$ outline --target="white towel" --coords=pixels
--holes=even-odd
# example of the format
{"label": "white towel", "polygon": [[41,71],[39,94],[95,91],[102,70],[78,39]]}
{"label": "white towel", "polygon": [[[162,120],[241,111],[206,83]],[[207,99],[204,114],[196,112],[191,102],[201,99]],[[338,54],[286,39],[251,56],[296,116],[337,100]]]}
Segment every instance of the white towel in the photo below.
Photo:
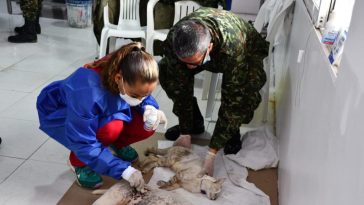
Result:
{"label": "white towel", "polygon": [[[218,152],[215,161],[214,177],[217,178],[221,177],[228,178],[223,185],[221,194],[216,201],[210,201],[207,197],[199,193],[194,194],[181,189],[174,190],[173,192],[179,195],[193,204],[200,205],[210,204],[213,205],[231,205],[235,204],[250,205],[270,205],[270,201],[268,196],[253,184],[246,181],[248,174],[247,167],[254,169],[273,167],[277,166],[278,161],[277,152],[277,141],[268,128],[263,127],[257,130],[249,132],[245,134],[242,146],[242,150],[235,155],[228,155],[224,156],[222,151]],[[149,183],[150,186],[155,187],[158,180],[167,180],[175,174],[172,171],[166,168],[156,168],[152,177]],[[195,145],[193,145],[193,151],[203,158],[208,148]],[[158,144],[162,149],[173,145],[169,142],[159,141]]]}
{"label": "white towel", "polygon": [[276,137],[272,133],[271,129],[267,126],[263,126],[255,130],[248,132],[244,135],[242,139],[243,143],[242,144],[242,148],[237,154],[225,155],[226,159],[236,162],[239,165],[243,167],[247,167],[254,170],[258,170],[262,169],[267,168],[277,167],[278,161],[278,143]]}

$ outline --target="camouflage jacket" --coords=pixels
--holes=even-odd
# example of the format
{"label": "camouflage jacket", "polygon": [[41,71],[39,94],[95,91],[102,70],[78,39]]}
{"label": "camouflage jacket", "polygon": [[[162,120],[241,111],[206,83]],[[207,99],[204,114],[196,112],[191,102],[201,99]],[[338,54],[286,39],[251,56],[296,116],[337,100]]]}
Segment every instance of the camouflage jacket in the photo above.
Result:
{"label": "camouflage jacket", "polygon": [[160,72],[160,82],[163,88],[174,103],[173,108],[173,112],[178,116],[181,132],[185,134],[191,129],[193,121],[192,107],[194,82],[194,75],[203,70],[207,70],[216,73],[223,73],[221,105],[219,111],[219,115],[209,147],[217,149],[224,147],[226,143],[236,131],[238,131],[241,124],[250,122],[256,109],[261,101],[261,97],[259,91],[266,81],[266,77],[263,67],[262,59],[267,56],[268,44],[253,27],[250,23],[246,22],[231,12],[210,8],[203,7],[181,20],[194,19],[199,21],[208,27],[212,36],[213,49],[210,53],[211,61],[192,70],[188,68],[177,59],[172,49],[172,38],[174,31],[174,27],[171,28],[166,40],[164,42],[164,58],[159,62]]}

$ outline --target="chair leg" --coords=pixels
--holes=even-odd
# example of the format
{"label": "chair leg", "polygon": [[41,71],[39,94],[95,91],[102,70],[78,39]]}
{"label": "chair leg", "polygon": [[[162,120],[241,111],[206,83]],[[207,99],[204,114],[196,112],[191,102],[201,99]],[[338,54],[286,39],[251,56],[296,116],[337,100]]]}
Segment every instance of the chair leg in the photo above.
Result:
{"label": "chair leg", "polygon": [[146,50],[149,54],[153,55],[153,49],[154,39],[150,37],[149,36],[146,40]]}
{"label": "chair leg", "polygon": [[8,14],[13,14],[13,13],[12,10],[13,12],[12,7],[11,0],[7,0],[7,6]]}
{"label": "chair leg", "polygon": [[[143,38],[141,40],[142,45],[146,48],[146,40],[147,39]],[[147,50],[147,52],[148,52],[148,51]]]}
{"label": "chair leg", "polygon": [[107,29],[103,29],[101,35],[100,44],[99,55],[99,59],[100,59],[106,55],[107,39],[108,41]]}
{"label": "chair leg", "polygon": [[271,75],[268,61],[268,57],[267,57],[263,59],[264,70],[266,71],[267,79],[265,87],[261,88],[265,90],[263,90],[262,103],[264,103],[263,112],[263,117],[262,122],[264,123],[268,122],[268,116],[269,104],[270,86],[270,78],[271,80],[270,73]]}
{"label": "chair leg", "polygon": [[217,73],[213,73],[211,77],[211,81],[208,95],[208,99],[207,104],[205,116],[207,118],[211,118],[215,103],[215,97],[217,85],[218,84],[219,74]]}
{"label": "chair leg", "polygon": [[116,43],[116,39],[118,38],[114,37],[111,36],[109,39],[109,47],[108,51],[109,49],[108,53],[110,53],[114,51],[115,51]]}
{"label": "chair leg", "polygon": [[95,55],[95,60],[99,59],[100,50],[100,46],[97,42],[96,40],[95,47],[95,52],[96,50]]}
{"label": "chair leg", "polygon": [[208,98],[208,96],[209,86],[210,86],[212,73],[208,71],[204,71],[204,75],[203,86],[202,98],[200,99],[205,100],[209,99]]}

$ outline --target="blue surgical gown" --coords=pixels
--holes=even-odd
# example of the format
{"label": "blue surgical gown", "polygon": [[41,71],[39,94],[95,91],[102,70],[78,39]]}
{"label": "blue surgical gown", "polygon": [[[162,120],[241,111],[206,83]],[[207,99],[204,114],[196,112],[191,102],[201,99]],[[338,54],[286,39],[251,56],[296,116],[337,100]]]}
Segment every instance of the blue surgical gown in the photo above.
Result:
{"label": "blue surgical gown", "polygon": [[[120,179],[123,171],[131,164],[114,156],[96,137],[96,133],[99,128],[111,121],[116,119],[128,122],[132,120],[131,108],[119,95],[111,93],[102,86],[99,74],[92,70],[84,68],[80,68],[64,80],[56,81],[50,84],[43,89],[37,99],[37,107],[40,124],[40,129],[67,148],[75,153],[78,158],[97,173],[110,176],[116,179]],[[152,96],[147,96],[140,105],[135,107],[143,114],[145,105],[151,105],[159,109],[158,104]]]}

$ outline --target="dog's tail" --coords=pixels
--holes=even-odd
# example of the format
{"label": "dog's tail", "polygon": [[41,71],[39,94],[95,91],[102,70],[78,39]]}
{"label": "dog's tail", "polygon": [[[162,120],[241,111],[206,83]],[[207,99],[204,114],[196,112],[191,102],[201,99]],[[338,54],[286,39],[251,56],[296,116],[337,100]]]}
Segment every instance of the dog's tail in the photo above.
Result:
{"label": "dog's tail", "polygon": [[145,156],[148,156],[150,154],[158,155],[162,155],[162,156],[167,154],[167,153],[170,148],[160,149],[153,147],[149,147],[145,152]]}
{"label": "dog's tail", "polygon": [[92,190],[92,194],[96,195],[100,195],[104,194],[107,190],[108,189],[97,189],[93,191]]}

